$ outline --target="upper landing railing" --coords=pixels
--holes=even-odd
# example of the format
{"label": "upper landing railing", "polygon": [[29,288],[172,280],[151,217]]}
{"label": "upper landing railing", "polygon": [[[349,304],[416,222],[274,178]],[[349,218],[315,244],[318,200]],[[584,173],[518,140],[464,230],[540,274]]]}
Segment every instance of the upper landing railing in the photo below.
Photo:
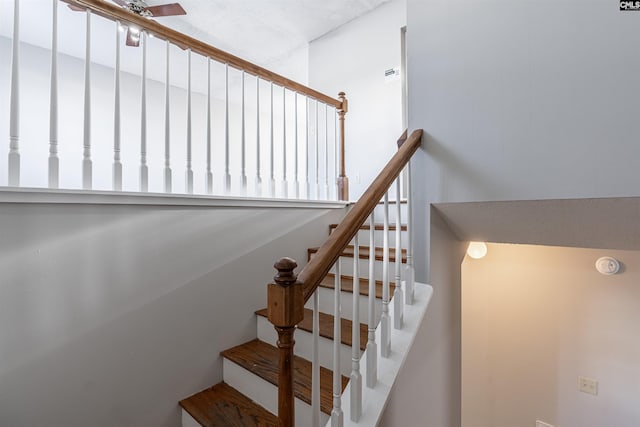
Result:
{"label": "upper landing railing", "polygon": [[[20,21],[32,19],[32,14],[20,15],[21,0],[14,0],[9,109],[9,147],[6,184],[11,187],[34,186],[128,191],[340,200],[348,200],[348,182],[345,170],[344,121],[348,103],[343,92],[334,98],[188,36],[106,0],[51,0],[50,68],[23,73],[20,57],[25,45],[21,40]],[[58,88],[71,77],[62,73],[58,63],[69,59],[58,51],[61,16],[77,24],[77,43],[84,45],[84,72],[75,79],[84,81],[82,90],[70,101],[72,94]],[[39,98],[49,99],[48,117],[30,116],[28,123],[20,119],[20,110],[33,100],[33,90],[23,91],[32,72],[49,74],[39,81],[51,82]],[[139,65],[135,74],[137,90],[124,89],[123,52],[129,60],[137,55]],[[92,59],[96,48],[109,50],[115,44],[114,56],[108,65],[113,78],[105,82],[105,74]],[[21,139],[26,125],[42,129],[42,136]],[[123,34],[124,30],[136,37],[139,47],[130,46]],[[104,19],[114,22],[107,37],[96,32],[105,28]],[[48,172],[34,185],[33,170]],[[150,78],[150,72],[157,68],[164,81]],[[156,65],[151,71],[149,52],[156,52],[152,59]],[[127,72],[127,86],[131,87],[131,72]],[[66,113],[77,106],[77,114]],[[3,58],[0,63],[9,64],[9,58]],[[46,163],[43,153],[49,150]]]}

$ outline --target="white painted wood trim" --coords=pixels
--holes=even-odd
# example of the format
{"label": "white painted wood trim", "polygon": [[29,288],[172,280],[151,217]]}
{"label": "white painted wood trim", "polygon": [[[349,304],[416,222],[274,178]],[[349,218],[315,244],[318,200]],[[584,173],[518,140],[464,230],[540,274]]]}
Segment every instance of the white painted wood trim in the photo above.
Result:
{"label": "white painted wood trim", "polygon": [[413,196],[411,190],[411,181],[412,177],[411,166],[411,159],[407,165],[407,262],[405,268],[405,302],[410,305],[413,304],[414,295],[415,273],[413,262],[413,238],[412,234],[413,230],[413,214],[412,210],[413,204],[412,200]]}
{"label": "white painted wood trim", "polygon": [[84,101],[83,136],[83,149],[82,172],[83,189],[88,190],[92,189],[92,172],[91,149],[91,13],[89,9],[86,9],[86,33],[85,40],[86,44],[85,49]]}
{"label": "white painted wood trim", "polygon": [[15,0],[14,5],[12,51],[11,82],[10,95],[9,151],[8,158],[8,185],[16,187],[20,186],[20,153],[19,149],[20,127],[20,62],[19,58],[20,54],[20,17],[19,8],[20,0]]}
{"label": "white painted wood trim", "polygon": [[[376,289],[375,278],[376,280],[375,269],[375,257],[369,257],[369,274],[368,278],[369,282],[368,297],[368,339],[366,351],[369,356],[366,363],[366,386],[370,388],[375,387],[377,379],[377,345],[375,336],[376,324],[376,314],[375,316],[376,300],[375,293]],[[369,235],[369,249],[371,253],[375,246],[375,211],[372,211],[369,222],[370,226]]]}
{"label": "white painted wood trim", "polygon": [[230,161],[230,149],[229,108],[229,65],[225,63],[225,169],[224,190],[226,195],[230,194],[231,190]]}
{"label": "white painted wood trim", "polygon": [[212,160],[212,149],[211,145],[212,141],[211,112],[211,58],[207,57],[207,89],[206,126],[206,191],[209,195],[213,194],[213,183]]}
{"label": "white painted wood trim", "polygon": [[395,268],[394,312],[394,329],[402,329],[403,325],[403,309],[404,301],[401,276],[402,255],[401,236],[402,235],[401,228],[401,176],[398,176],[395,181],[396,185],[396,201],[395,206],[396,210],[395,221],[396,228],[395,237],[395,256],[396,260],[394,264]]}
{"label": "white painted wood trim", "polygon": [[172,173],[170,165],[170,153],[171,149],[170,144],[170,69],[170,42],[166,40],[166,71],[165,94],[165,148],[164,155],[165,159],[164,170],[164,193],[172,193]]}
{"label": "white painted wood trim", "polygon": [[247,192],[247,186],[246,163],[246,127],[245,122],[246,108],[245,83],[246,77],[244,69],[241,74],[241,194],[246,196]]}
{"label": "white painted wood trim", "polygon": [[287,154],[287,137],[286,130],[287,132],[286,113],[286,89],[283,85],[283,123],[283,154],[282,158],[283,162],[282,177],[282,189],[281,196],[284,198],[288,198],[288,187]]}
{"label": "white painted wood trim", "polygon": [[351,405],[350,418],[353,421],[358,421],[362,412],[362,376],[360,372],[360,322],[356,320],[360,318],[360,308],[359,287],[360,281],[359,258],[359,236],[356,232],[354,239],[353,274],[353,294],[352,303],[353,319],[357,319],[352,322],[352,370],[350,376],[350,382],[352,385],[350,395],[350,401]]}
{"label": "white painted wood trim", "polygon": [[192,167],[192,71],[191,73],[192,65],[192,53],[191,49],[187,49],[188,64],[187,83],[187,118],[186,129],[187,133],[186,138],[186,160],[185,183],[185,191],[188,195],[193,193],[193,179],[194,179]]}
{"label": "white painted wood trim", "polygon": [[[394,350],[388,358],[379,360],[378,373],[378,381],[375,388],[363,388],[363,415],[357,423],[347,419],[344,426],[348,427],[377,426],[388,402],[395,381],[404,363],[428,308],[434,289],[428,285],[416,283],[415,301],[414,305],[405,307],[405,328],[394,332]],[[350,401],[345,400],[343,411],[350,411]],[[363,363],[367,364],[368,351],[363,354]],[[377,328],[376,333],[377,339],[381,338],[381,328]],[[345,396],[350,393],[350,383],[344,391]],[[391,315],[393,315],[393,307],[391,307]]]}
{"label": "white painted wood trim", "polygon": [[51,47],[50,102],[50,118],[49,141],[48,176],[48,188],[59,188],[59,169],[58,146],[58,69],[57,65],[58,53],[58,0],[52,0],[53,5],[52,10],[52,38]]}
{"label": "white painted wood trim", "polygon": [[321,411],[320,400],[320,368],[321,364],[319,355],[320,351],[319,322],[319,292],[317,288],[313,295],[313,308],[312,341],[312,415],[312,427],[320,427],[320,415]]}
{"label": "white painted wood trim", "polygon": [[344,417],[342,409],[342,400],[341,396],[342,390],[342,379],[340,363],[341,335],[341,258],[338,258],[335,264],[334,307],[333,313],[334,317],[333,350],[333,406],[331,414],[331,427],[343,427]]}
{"label": "white painted wood trim", "polygon": [[389,283],[389,201],[388,192],[384,194],[383,229],[383,272],[382,276],[383,286],[382,307],[381,324],[381,337],[380,344],[381,356],[384,358],[389,357],[391,352],[391,329],[389,313],[390,284]]}
{"label": "white painted wood trim", "polygon": [[112,176],[112,189],[115,191],[122,191],[122,174],[121,151],[121,108],[120,97],[121,93],[120,82],[121,55],[120,50],[120,21],[115,21],[115,31],[116,35],[115,40],[116,45],[115,52],[114,83],[114,132]]}
{"label": "white painted wood trim", "polygon": [[256,119],[256,167],[255,190],[255,197],[261,197],[262,193],[261,163],[261,147],[260,124],[260,78],[256,76],[256,112],[257,110]]}
{"label": "white painted wood trim", "polygon": [[0,203],[49,204],[82,204],[105,205],[142,205],[165,206],[240,207],[278,208],[295,208],[340,209],[346,207],[349,203],[334,201],[317,201],[255,198],[222,196],[186,195],[155,193],[69,190],[34,188],[16,188],[6,187],[0,189]]}
{"label": "white painted wood trim", "polygon": [[147,68],[147,43],[148,37],[147,33],[143,31],[141,34],[142,54],[142,65],[141,88],[141,128],[140,151],[139,184],[141,192],[148,192],[148,177],[147,154],[147,96],[146,92]]}

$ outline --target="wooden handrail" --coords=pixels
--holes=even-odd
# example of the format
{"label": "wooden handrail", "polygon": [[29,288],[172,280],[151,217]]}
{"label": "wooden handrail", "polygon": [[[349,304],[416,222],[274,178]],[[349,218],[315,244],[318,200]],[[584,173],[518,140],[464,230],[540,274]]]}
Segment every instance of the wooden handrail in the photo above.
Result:
{"label": "wooden handrail", "polygon": [[71,5],[90,10],[94,13],[111,20],[132,24],[161,39],[166,40],[184,49],[188,48],[195,52],[248,73],[312,98],[339,109],[343,108],[343,100],[334,98],[245,60],[184,34],[163,25],[156,21],[135,14],[111,2],[103,0],[61,0]]}
{"label": "wooden handrail", "polygon": [[293,384],[293,334],[297,325],[304,317],[304,305],[314,292],[349,243],[369,216],[392,183],[400,174],[420,145],[423,131],[415,130],[406,140],[358,201],[301,272],[296,277],[294,270],[297,266],[296,262],[289,258],[281,258],[274,266],[278,271],[273,283],[268,285],[267,300],[268,320],[273,324],[278,334],[277,344],[279,352],[278,403],[279,426],[284,427],[294,427],[295,419]]}
{"label": "wooden handrail", "polygon": [[374,209],[387,190],[408,162],[420,145],[423,131],[419,129],[414,131],[368,188],[359,200],[353,207],[338,226],[330,235],[326,241],[297,276],[298,282],[303,285],[303,294],[305,303],[309,299],[344,250]]}

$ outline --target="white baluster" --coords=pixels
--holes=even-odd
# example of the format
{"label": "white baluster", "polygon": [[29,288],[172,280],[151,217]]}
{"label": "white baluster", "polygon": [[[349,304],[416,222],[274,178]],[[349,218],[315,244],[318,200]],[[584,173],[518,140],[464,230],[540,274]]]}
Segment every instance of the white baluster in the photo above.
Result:
{"label": "white baluster", "polygon": [[120,98],[120,22],[116,21],[115,25],[116,35],[116,39],[114,81],[114,155],[112,169],[112,187],[114,191],[122,191],[122,174],[121,151],[121,143]]}
{"label": "white baluster", "polygon": [[298,139],[298,93],[294,91],[294,102],[295,120],[294,135],[295,133],[294,146],[294,157],[295,161],[294,166],[294,176],[295,180],[294,184],[295,188],[295,197],[296,199],[300,198],[299,166]]}
{"label": "white baluster", "polygon": [[142,65],[141,88],[141,128],[140,151],[140,165],[139,174],[140,192],[148,192],[148,177],[147,154],[147,98],[146,91],[147,69],[147,45],[148,35],[144,30],[141,34],[142,54]]}
{"label": "white baluster", "polygon": [[320,397],[320,373],[319,350],[319,292],[317,289],[313,295],[313,320],[312,333],[313,333],[312,358],[312,427],[320,427],[320,416],[321,412]]}
{"label": "white baluster", "polygon": [[413,244],[412,233],[413,221],[412,204],[411,181],[411,160],[407,165],[407,262],[405,266],[405,300],[406,304],[413,304],[414,296],[415,272],[413,264]]}
{"label": "white baluster", "polygon": [[225,64],[225,178],[224,183],[225,193],[229,194],[231,190],[230,161],[230,140],[229,117],[229,68],[228,64]]}
{"label": "white baluster", "polygon": [[213,194],[213,183],[212,160],[212,153],[211,140],[212,136],[211,119],[211,59],[207,56],[207,103],[206,118],[207,122],[206,127],[206,188],[207,194]]}
{"label": "white baluster", "polygon": [[269,196],[273,198],[275,195],[275,187],[274,164],[274,108],[273,81],[270,84],[270,169],[269,192]]}
{"label": "white baluster", "polygon": [[282,184],[282,198],[288,198],[288,190],[287,167],[287,148],[286,125],[286,89],[287,88],[283,87],[283,161]]}
{"label": "white baluster", "polygon": [[[381,356],[386,358],[390,356],[391,346],[390,348],[391,340],[390,336],[391,330],[389,312],[389,285],[389,213],[388,192],[386,192],[384,196],[384,212],[383,243],[383,290],[381,324]],[[375,252],[369,254],[375,257]]]}
{"label": "white baluster", "polygon": [[[376,329],[375,316],[376,285],[375,276],[375,257],[370,256],[369,259],[368,313],[368,340],[366,348],[367,361],[366,382],[367,387],[371,388],[375,387],[377,380],[377,344],[375,340],[375,333]],[[369,244],[369,249],[370,253],[374,253],[375,247],[375,216],[373,211],[370,217]]]}
{"label": "white baluster", "polygon": [[[334,326],[333,349],[333,408],[331,414],[331,427],[343,427],[343,412],[341,408],[342,378],[340,365],[341,335],[341,274],[340,257],[336,262],[334,298]],[[353,320],[357,323],[357,318]]]}
{"label": "white baluster", "polygon": [[20,161],[19,142],[20,120],[19,115],[20,109],[19,74],[20,70],[19,63],[19,6],[20,0],[14,0],[14,18],[13,29],[12,52],[11,88],[10,99],[10,144],[8,156],[8,186],[20,186]]}
{"label": "white baluster", "polygon": [[260,143],[261,139],[260,134],[260,79],[258,76],[256,79],[256,111],[257,109],[256,118],[256,173],[255,186],[256,196],[261,198],[262,192],[261,165],[261,147]]}
{"label": "white baluster", "polygon": [[325,109],[324,107],[325,113],[325,188],[326,200],[330,200],[329,191],[329,148],[328,135],[329,131],[328,118],[328,108],[329,106],[325,104]]}
{"label": "white baluster", "polygon": [[59,169],[58,146],[58,88],[57,67],[58,47],[57,49],[58,27],[58,0],[53,0],[52,30],[51,59],[50,107],[50,121],[48,171],[48,184],[49,188],[59,188]]}
{"label": "white baluster", "polygon": [[396,179],[396,220],[395,243],[395,277],[394,306],[394,329],[402,329],[403,325],[403,315],[404,301],[401,277],[402,254],[401,241],[401,178],[399,175]]}
{"label": "white baluster", "polygon": [[359,237],[357,231],[354,240],[353,277],[353,289],[352,344],[352,371],[350,377],[350,419],[356,423],[360,418],[362,413],[362,376],[360,372],[360,325],[359,321],[360,317],[360,310],[359,303],[360,299],[359,262]]}
{"label": "white baluster", "polygon": [[335,183],[334,187],[335,191],[335,199],[339,201],[338,179],[337,181],[338,175],[339,161],[340,161],[339,157],[338,140],[339,142],[338,131],[338,112],[337,108],[334,108],[335,115],[334,116],[334,154],[335,152],[334,173],[333,178]]}
{"label": "white baluster", "polygon": [[241,190],[243,195],[246,195],[247,191],[246,159],[246,147],[245,124],[245,71],[242,71],[241,76]]}
{"label": "white baluster", "polygon": [[83,189],[88,190],[92,189],[92,172],[91,149],[91,72],[91,13],[88,8],[86,11],[86,41],[85,64],[84,95],[84,106],[83,149],[82,175],[83,183]]}
{"label": "white baluster", "polygon": [[320,187],[319,170],[320,166],[319,161],[319,103],[316,99],[315,120],[315,179],[315,183],[316,199],[320,201]]}
{"label": "white baluster", "polygon": [[193,182],[192,159],[192,116],[191,93],[191,49],[187,49],[188,61],[187,97],[187,124],[186,153],[186,163],[185,186],[185,192],[189,194],[193,194]]}
{"label": "white baluster", "polygon": [[165,97],[165,154],[164,177],[164,190],[167,194],[172,192],[172,173],[170,165],[170,42],[166,40],[166,74]]}
{"label": "white baluster", "polygon": [[306,179],[305,183],[306,191],[306,199],[312,199],[311,190],[311,185],[310,164],[309,155],[310,157],[309,140],[309,98],[305,96],[305,141],[306,145],[305,154],[305,167]]}

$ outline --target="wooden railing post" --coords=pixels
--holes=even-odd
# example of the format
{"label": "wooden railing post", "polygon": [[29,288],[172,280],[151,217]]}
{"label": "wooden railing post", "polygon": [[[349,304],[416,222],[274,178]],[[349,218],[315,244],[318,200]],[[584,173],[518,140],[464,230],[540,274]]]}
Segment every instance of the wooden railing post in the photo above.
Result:
{"label": "wooden railing post", "polygon": [[339,116],[340,126],[340,131],[339,135],[340,141],[340,171],[337,180],[338,196],[339,200],[346,201],[349,199],[349,190],[348,179],[346,175],[345,150],[345,116],[348,111],[348,101],[344,92],[339,92],[338,97],[341,102],[340,106],[337,110]]}
{"label": "wooden railing post", "polygon": [[303,284],[298,283],[296,275],[293,270],[297,267],[296,261],[290,258],[281,258],[273,266],[278,270],[278,274],[274,277],[274,283],[268,285],[268,318],[275,328],[278,334],[279,364],[278,395],[278,415],[280,427],[294,427],[295,422],[294,405],[293,378],[294,342],[293,335],[297,324],[303,320],[304,314]]}

